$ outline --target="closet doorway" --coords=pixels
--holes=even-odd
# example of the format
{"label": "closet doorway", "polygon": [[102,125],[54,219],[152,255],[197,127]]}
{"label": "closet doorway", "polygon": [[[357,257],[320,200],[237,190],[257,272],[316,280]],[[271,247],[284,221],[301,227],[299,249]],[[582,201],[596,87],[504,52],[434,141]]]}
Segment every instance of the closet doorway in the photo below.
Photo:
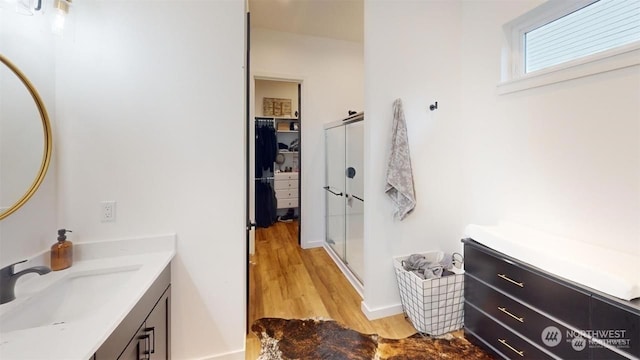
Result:
{"label": "closet doorway", "polygon": [[[327,316],[325,306],[319,303],[314,281],[326,274],[325,269],[306,277],[302,267],[314,269],[313,261],[303,264],[300,259],[303,254],[324,254],[323,197],[323,170],[322,123],[340,120],[351,109],[361,110],[364,106],[364,1],[320,1],[247,0],[247,5],[246,74],[247,197],[247,332],[255,317],[294,317]],[[295,168],[295,152],[282,154],[277,161],[262,158],[263,153],[255,154],[256,133],[268,132],[260,126],[282,129],[277,134],[278,150],[290,150],[293,139],[287,138],[295,135],[295,119],[275,119],[288,114],[289,103],[278,99],[291,99],[291,117],[297,118],[299,145],[297,156],[297,180]],[[273,215],[261,208],[265,192],[276,195],[269,200],[276,203],[276,223],[267,227],[253,227],[264,220],[268,223],[273,221]],[[289,91],[281,95],[275,89],[268,93],[262,90],[262,86],[294,85],[295,95]],[[287,190],[297,184],[297,207],[292,192]],[[281,222],[277,219],[289,221],[287,214],[293,214],[293,222]],[[289,228],[292,223],[299,225],[292,234]],[[341,306],[326,305],[333,309]],[[334,284],[341,281],[327,280]],[[340,290],[340,294],[350,293]],[[272,99],[265,103],[264,98]]]}
{"label": "closet doorway", "polygon": [[[253,183],[250,192],[250,210],[257,228],[268,228],[277,223],[286,223],[289,230],[297,232],[294,235],[300,244],[301,203],[301,176],[302,172],[301,153],[301,130],[303,122],[302,116],[301,81],[253,76],[252,114],[253,148],[250,161]],[[252,230],[250,236],[250,253],[253,254],[255,249],[255,230]]]}

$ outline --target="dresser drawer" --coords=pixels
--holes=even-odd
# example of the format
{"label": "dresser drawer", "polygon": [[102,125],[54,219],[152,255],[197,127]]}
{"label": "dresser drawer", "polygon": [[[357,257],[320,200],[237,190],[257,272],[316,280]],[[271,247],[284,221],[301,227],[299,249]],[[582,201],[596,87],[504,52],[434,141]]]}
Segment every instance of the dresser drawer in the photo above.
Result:
{"label": "dresser drawer", "polygon": [[550,355],[539,349],[522,338],[496,322],[466,302],[465,305],[465,328],[470,330],[492,347],[501,353],[506,359],[533,359],[537,360],[548,359],[553,359]]}
{"label": "dresser drawer", "polygon": [[591,307],[592,313],[590,329],[593,331],[593,337],[600,339],[606,342],[611,346],[623,352],[634,356],[640,359],[640,310],[614,303],[610,300],[595,294],[591,299]]}
{"label": "dresser drawer", "polygon": [[275,194],[277,199],[285,199],[298,198],[298,190],[296,189],[287,189],[283,190],[275,190]]}
{"label": "dresser drawer", "polygon": [[[581,337],[573,343],[571,342],[574,337],[572,331],[570,336],[569,329],[532,309],[498,292],[479,281],[467,273],[465,277],[465,300],[522,335],[539,345],[541,348],[545,348],[564,359],[573,359],[580,360],[589,358],[589,350],[587,346],[587,340]],[[543,337],[550,337],[548,340]]]}
{"label": "dresser drawer", "polygon": [[278,209],[287,208],[293,208],[298,207],[298,200],[299,199],[296,198],[292,199],[277,199],[277,207]]}
{"label": "dresser drawer", "polygon": [[578,329],[587,329],[589,325],[589,294],[571,288],[564,284],[555,281],[550,278],[513,263],[505,257],[495,251],[495,255],[486,252],[478,246],[465,243],[464,250],[465,254],[465,271],[476,278],[481,280],[530,305],[568,323]]}
{"label": "dresser drawer", "polygon": [[281,173],[276,173],[274,174],[274,178],[276,181],[279,180],[297,180],[299,177],[299,173],[297,172],[279,172]]}
{"label": "dresser drawer", "polygon": [[274,189],[276,190],[293,189],[297,189],[298,187],[298,180],[275,180],[274,183]]}

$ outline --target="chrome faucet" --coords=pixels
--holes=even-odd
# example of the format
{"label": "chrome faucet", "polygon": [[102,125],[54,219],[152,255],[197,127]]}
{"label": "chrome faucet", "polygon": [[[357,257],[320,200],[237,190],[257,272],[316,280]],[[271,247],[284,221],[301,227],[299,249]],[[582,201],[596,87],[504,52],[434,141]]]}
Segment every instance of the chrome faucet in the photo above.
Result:
{"label": "chrome faucet", "polygon": [[14,271],[14,265],[26,262],[28,260],[24,260],[7,266],[1,269],[0,270],[0,305],[15,300],[15,284],[20,277],[28,273],[38,273],[40,276],[51,272],[51,269],[45,266],[36,266],[22,270],[16,273]]}

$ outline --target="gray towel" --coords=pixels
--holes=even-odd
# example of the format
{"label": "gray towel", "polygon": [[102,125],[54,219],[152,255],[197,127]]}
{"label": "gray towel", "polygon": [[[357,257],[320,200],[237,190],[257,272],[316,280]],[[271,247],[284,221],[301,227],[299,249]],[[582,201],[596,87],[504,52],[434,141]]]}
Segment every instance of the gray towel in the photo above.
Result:
{"label": "gray towel", "polygon": [[407,259],[402,261],[402,265],[405,270],[413,272],[419,277],[423,279],[427,279],[440,278],[445,270],[445,266],[442,264],[446,261],[444,260],[439,263],[435,262],[431,264],[422,254],[411,254]]}
{"label": "gray towel", "polygon": [[389,160],[387,171],[385,191],[394,203],[395,209],[395,214],[401,221],[415,208],[416,202],[410,155],[405,118],[403,112],[401,99],[396,99],[393,105],[394,109],[391,154]]}

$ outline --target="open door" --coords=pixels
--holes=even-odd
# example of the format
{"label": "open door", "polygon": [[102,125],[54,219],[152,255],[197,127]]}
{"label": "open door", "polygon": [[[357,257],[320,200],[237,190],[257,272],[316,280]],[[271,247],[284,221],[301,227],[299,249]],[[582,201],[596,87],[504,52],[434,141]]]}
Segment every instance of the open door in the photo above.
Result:
{"label": "open door", "polygon": [[302,100],[302,84],[298,82],[297,90],[298,88],[298,115],[299,137],[298,137],[300,146],[299,147],[299,155],[298,170],[300,175],[298,178],[298,197],[299,201],[298,208],[299,217],[298,228],[298,245],[302,246],[301,245],[302,221],[302,181],[302,151],[303,145],[302,132],[303,120],[302,122],[303,115],[302,111],[303,107]]}
{"label": "open door", "polygon": [[246,189],[245,197],[246,201],[245,206],[246,230],[245,240],[246,242],[246,333],[250,331],[249,315],[250,303],[250,259],[252,251],[252,238],[254,235],[255,223],[252,218],[253,215],[251,210],[253,201],[251,188],[252,184],[251,154],[253,153],[253,141],[251,125],[252,124],[250,110],[251,87],[250,66],[250,12],[246,13],[246,42],[245,47],[246,51],[245,68],[245,89],[246,93],[245,106],[246,122],[245,137],[245,161],[246,165],[245,172]]}

